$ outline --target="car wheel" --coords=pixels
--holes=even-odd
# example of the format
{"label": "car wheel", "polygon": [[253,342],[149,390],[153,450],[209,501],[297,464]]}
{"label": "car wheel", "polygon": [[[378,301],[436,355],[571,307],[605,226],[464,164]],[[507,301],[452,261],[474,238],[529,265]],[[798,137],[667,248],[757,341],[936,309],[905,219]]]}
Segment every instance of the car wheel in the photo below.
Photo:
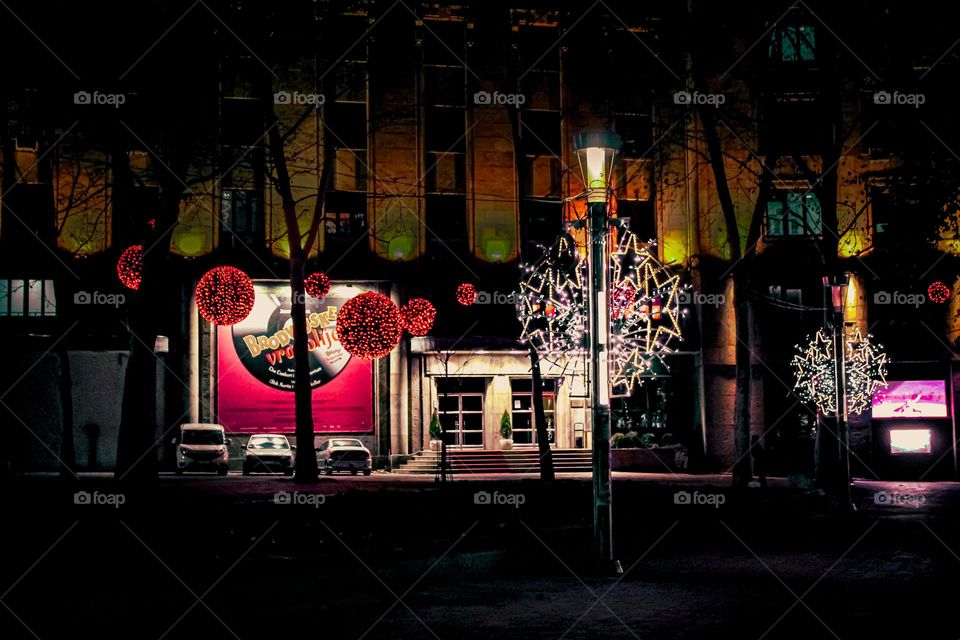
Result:
{"label": "car wheel", "polygon": [[288,469],[283,471],[284,476],[289,476],[287,477],[293,476],[294,471],[292,470],[294,469]]}
{"label": "car wheel", "polygon": [[365,476],[369,476],[371,475],[371,471],[370,469],[366,469],[363,471],[363,475]]}
{"label": "car wheel", "polygon": [[333,471],[333,469],[328,467],[324,469],[324,475],[332,475]]}
{"label": "car wheel", "polygon": [[356,476],[358,472],[356,469],[352,469],[351,471],[351,475]]}
{"label": "car wheel", "polygon": [[182,476],[184,472],[182,467],[177,466],[175,473],[179,476]]}
{"label": "car wheel", "polygon": [[226,476],[228,473],[228,468],[227,466],[223,466],[219,468],[218,467],[217,474],[220,476]]}
{"label": "car wheel", "polygon": [[242,473],[242,475],[247,476],[249,476],[251,472],[249,467],[247,467],[246,464],[243,468]]}

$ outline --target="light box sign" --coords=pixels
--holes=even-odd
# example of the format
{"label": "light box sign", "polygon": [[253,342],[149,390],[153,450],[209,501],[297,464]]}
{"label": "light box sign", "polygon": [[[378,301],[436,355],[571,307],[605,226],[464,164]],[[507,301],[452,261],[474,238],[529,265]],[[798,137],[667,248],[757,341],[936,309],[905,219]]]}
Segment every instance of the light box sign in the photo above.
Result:
{"label": "light box sign", "polygon": [[[218,419],[230,433],[295,433],[293,329],[289,283],[281,281],[254,281],[255,303],[249,317],[236,325],[218,328],[217,369]],[[315,432],[364,433],[373,431],[373,372],[371,363],[352,357],[341,345],[335,334],[337,310],[349,299],[366,291],[355,286],[334,285],[325,299],[321,301],[308,296],[306,304],[310,374]]]}
{"label": "light box sign", "polygon": [[948,408],[945,380],[911,380],[909,381],[891,381],[886,388],[876,391],[872,399],[872,418],[879,419],[943,418],[948,417]]}
{"label": "light box sign", "polygon": [[930,429],[891,429],[889,432],[891,454],[895,455],[908,454],[928,454],[932,453],[932,438]]}

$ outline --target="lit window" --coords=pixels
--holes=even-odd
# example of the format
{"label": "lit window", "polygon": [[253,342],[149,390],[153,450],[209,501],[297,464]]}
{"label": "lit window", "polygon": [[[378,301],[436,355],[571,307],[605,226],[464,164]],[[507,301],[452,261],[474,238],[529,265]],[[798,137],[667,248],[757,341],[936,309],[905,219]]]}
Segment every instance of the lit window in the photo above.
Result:
{"label": "lit window", "polygon": [[821,205],[816,195],[810,192],[790,191],[784,191],[773,196],[767,203],[766,226],[766,235],[771,237],[800,236],[819,236],[822,230]]}
{"label": "lit window", "polygon": [[56,317],[56,301],[53,282],[49,280],[32,279],[26,280],[12,280],[2,279],[0,283],[0,317]]}
{"label": "lit window", "polygon": [[769,52],[770,58],[784,62],[807,62],[815,60],[815,33],[812,25],[786,25],[775,29],[771,37]]}

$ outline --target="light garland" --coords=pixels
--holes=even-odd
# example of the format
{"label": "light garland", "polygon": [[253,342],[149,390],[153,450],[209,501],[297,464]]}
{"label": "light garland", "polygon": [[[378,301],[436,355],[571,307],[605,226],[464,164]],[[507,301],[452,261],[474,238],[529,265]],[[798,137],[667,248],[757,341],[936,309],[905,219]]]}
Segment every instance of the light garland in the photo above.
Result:
{"label": "light garland", "polygon": [[541,354],[547,357],[561,355],[585,346],[587,316],[584,295],[584,281],[586,262],[578,252],[573,237],[565,234],[553,247],[548,250],[536,265],[521,265],[524,275],[518,294],[517,312],[522,328],[520,341],[533,347]]}
{"label": "light garland", "polygon": [[927,292],[929,299],[936,304],[943,304],[950,298],[952,291],[950,287],[941,281],[935,281],[929,285]]}
{"label": "light garland", "polygon": [[400,308],[400,316],[402,327],[413,336],[423,336],[427,334],[433,326],[437,312],[433,304],[428,300],[421,298],[413,298]]}
{"label": "light garland", "polygon": [[336,323],[336,334],[344,349],[352,355],[365,360],[373,360],[387,355],[399,344],[402,332],[400,312],[390,298],[382,294],[374,292],[366,292],[348,300],[338,311]]}
{"label": "light garland", "polygon": [[610,303],[611,338],[610,343],[610,381],[612,392],[618,395],[628,394],[633,388],[642,384],[644,377],[650,374],[658,363],[669,371],[665,356],[675,351],[672,345],[673,341],[682,341],[680,322],[681,313],[679,293],[685,288],[680,282],[680,277],[656,259],[650,250],[654,242],[644,243],[628,229],[621,229],[619,242],[611,254]]}
{"label": "light garland", "polygon": [[305,289],[306,293],[315,298],[323,300],[329,292],[332,284],[328,276],[322,272],[314,272],[305,279]]}
{"label": "light garland", "polygon": [[255,293],[252,281],[245,272],[230,266],[221,266],[210,270],[201,277],[195,288],[195,299],[199,312],[204,319],[219,326],[227,326],[235,324],[243,320],[250,314],[255,302]]}
{"label": "light garland", "polygon": [[123,285],[132,290],[138,290],[142,280],[142,274],[144,247],[141,245],[133,245],[124,250],[118,260],[117,265],[117,273],[119,278]]}
{"label": "light garland", "polygon": [[463,283],[458,286],[456,292],[456,298],[459,304],[466,306],[472,306],[476,301],[478,294],[476,287],[470,283]]}
{"label": "light garland", "polygon": [[[835,358],[833,341],[825,329],[820,329],[812,340],[803,348],[798,345],[798,352],[792,360],[796,380],[795,388],[801,401],[815,405],[823,414],[836,414],[838,409],[837,394],[838,363]],[[857,326],[850,335],[844,337],[844,360],[846,407],[848,415],[863,413],[871,404],[874,393],[880,388],[886,386],[886,354],[871,341],[872,335],[864,337]]]}

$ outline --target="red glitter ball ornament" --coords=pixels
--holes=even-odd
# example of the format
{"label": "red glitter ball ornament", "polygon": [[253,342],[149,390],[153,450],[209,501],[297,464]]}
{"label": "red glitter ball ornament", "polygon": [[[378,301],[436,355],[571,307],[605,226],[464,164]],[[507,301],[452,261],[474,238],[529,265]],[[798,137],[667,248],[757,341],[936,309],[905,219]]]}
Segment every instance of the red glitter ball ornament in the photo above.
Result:
{"label": "red glitter ball ornament", "polygon": [[941,281],[935,281],[929,285],[927,292],[929,299],[933,302],[939,304],[945,303],[950,297],[952,293],[950,287]]}
{"label": "red glitter ball ornament", "polygon": [[346,351],[352,355],[365,360],[373,360],[387,355],[399,344],[403,328],[401,322],[400,312],[390,298],[382,294],[374,292],[367,292],[350,299],[338,310],[336,324],[336,335]]}
{"label": "red glitter ball ornament", "polygon": [[464,306],[472,306],[476,301],[478,293],[476,287],[470,283],[463,283],[458,286],[456,293],[456,298],[459,303]]}
{"label": "red glitter ball ornament", "polygon": [[247,274],[240,270],[229,266],[221,266],[210,270],[201,277],[195,289],[195,297],[198,309],[202,317],[211,323],[221,326],[233,325],[245,319],[254,307],[255,295],[253,283]]}
{"label": "red glitter ball ornament", "polygon": [[123,285],[132,290],[138,290],[141,283],[142,277],[143,256],[144,250],[143,245],[133,245],[124,250],[117,262],[117,273],[119,278]]}
{"label": "red glitter ball ornament", "polygon": [[437,313],[435,308],[430,301],[422,298],[411,298],[400,310],[400,315],[403,328],[407,330],[412,336],[425,336],[433,326]]}
{"label": "red glitter ball ornament", "polygon": [[315,272],[306,278],[305,283],[305,291],[311,296],[318,299],[324,299],[329,292],[331,287],[331,280],[322,272]]}

